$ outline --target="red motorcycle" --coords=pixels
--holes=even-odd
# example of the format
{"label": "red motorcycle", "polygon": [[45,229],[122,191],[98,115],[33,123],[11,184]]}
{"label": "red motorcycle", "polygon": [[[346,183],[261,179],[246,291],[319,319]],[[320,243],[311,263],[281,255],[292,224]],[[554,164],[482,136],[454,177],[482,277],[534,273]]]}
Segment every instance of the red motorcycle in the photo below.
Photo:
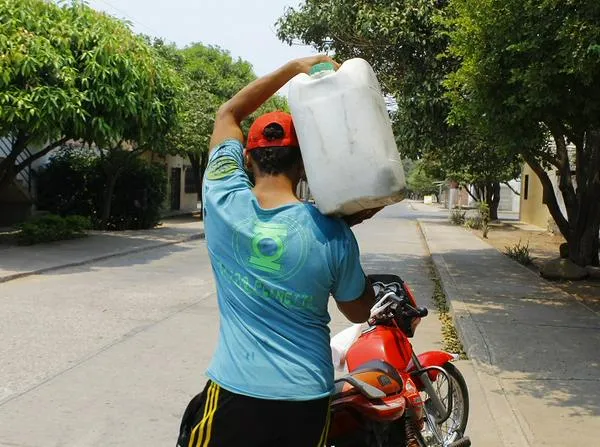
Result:
{"label": "red motorcycle", "polygon": [[370,278],[376,293],[376,303],[371,312],[371,317],[365,330],[358,326],[351,327],[331,339],[332,351],[338,367],[343,365],[347,366],[348,374],[336,380],[336,386],[331,405],[331,423],[327,445],[333,447],[467,447],[471,445],[469,438],[464,436],[468,418],[469,405],[468,390],[463,376],[451,362],[457,360],[459,356],[441,351],[431,351],[416,355],[409,340],[414,334],[419,323],[428,313],[427,309],[417,307],[414,296],[408,285],[395,275],[371,275]]}

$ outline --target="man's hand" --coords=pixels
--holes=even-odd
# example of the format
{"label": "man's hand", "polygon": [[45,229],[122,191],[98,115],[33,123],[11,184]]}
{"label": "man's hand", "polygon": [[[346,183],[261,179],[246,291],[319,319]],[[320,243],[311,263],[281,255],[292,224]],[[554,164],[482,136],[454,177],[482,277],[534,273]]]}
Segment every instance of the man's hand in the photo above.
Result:
{"label": "man's hand", "polygon": [[317,55],[296,59],[291,62],[296,65],[296,71],[299,73],[304,73],[308,74],[313,66],[322,63],[328,62],[333,64],[336,71],[341,65],[327,55],[320,54]]}
{"label": "man's hand", "polygon": [[358,224],[374,216],[377,212],[381,211],[384,207],[380,207],[372,209],[363,210],[351,215],[343,217],[343,220],[351,227]]}
{"label": "man's hand", "polygon": [[240,125],[242,121],[255,111],[267,100],[296,75],[302,73],[309,73],[312,67],[318,63],[327,62],[333,63],[336,69],[340,66],[327,55],[316,55],[290,61],[275,71],[252,82],[219,108],[216,117],[210,144],[211,149],[227,139],[236,139],[243,142],[244,138]]}

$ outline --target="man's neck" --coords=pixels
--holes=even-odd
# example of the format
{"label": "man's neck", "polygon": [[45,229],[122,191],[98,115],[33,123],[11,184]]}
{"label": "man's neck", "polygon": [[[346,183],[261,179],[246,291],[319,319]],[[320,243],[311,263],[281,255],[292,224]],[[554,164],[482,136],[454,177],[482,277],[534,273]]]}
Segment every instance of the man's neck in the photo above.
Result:
{"label": "man's neck", "polygon": [[285,205],[300,202],[295,193],[293,182],[286,175],[275,175],[273,176],[261,176],[256,178],[256,184],[253,191],[261,207],[267,209],[274,208]]}

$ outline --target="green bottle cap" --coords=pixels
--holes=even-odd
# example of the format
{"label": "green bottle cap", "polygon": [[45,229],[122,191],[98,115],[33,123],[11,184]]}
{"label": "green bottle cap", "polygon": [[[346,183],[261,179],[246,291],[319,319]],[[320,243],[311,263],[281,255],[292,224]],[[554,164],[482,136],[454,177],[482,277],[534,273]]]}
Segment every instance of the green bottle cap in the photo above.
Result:
{"label": "green bottle cap", "polygon": [[317,64],[312,67],[309,74],[311,75],[311,76],[320,72],[327,71],[335,71],[335,67],[332,63],[328,62],[323,62]]}

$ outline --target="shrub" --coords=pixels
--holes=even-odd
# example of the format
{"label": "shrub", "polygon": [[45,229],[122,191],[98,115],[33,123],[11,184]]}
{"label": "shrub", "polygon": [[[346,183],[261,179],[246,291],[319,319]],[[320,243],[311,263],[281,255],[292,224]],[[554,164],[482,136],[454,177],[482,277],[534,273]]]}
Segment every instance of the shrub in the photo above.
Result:
{"label": "shrub", "polygon": [[532,264],[533,260],[530,255],[528,242],[524,245],[521,244],[521,239],[519,242],[513,246],[505,246],[505,254],[518,262],[523,265],[528,265]]}
{"label": "shrub", "polygon": [[451,211],[449,218],[450,222],[455,225],[464,225],[466,212],[459,209],[456,209]]}
{"label": "shrub", "polygon": [[482,230],[482,237],[486,239],[489,229],[489,219],[490,213],[488,204],[484,202],[479,202],[477,209],[477,216],[470,217],[465,220],[464,226],[470,229]]}
{"label": "shrub", "polygon": [[78,215],[71,215],[64,218],[68,229],[76,233],[83,233],[88,230],[92,229],[91,221],[89,217]]}
{"label": "shrub", "polygon": [[489,205],[485,202],[480,202],[478,206],[478,216],[481,222],[482,236],[483,238],[487,238],[488,233],[489,229],[490,214],[490,210]]}
{"label": "shrub", "polygon": [[473,229],[477,229],[477,230],[481,229],[483,225],[482,220],[480,216],[476,216],[472,217],[466,218],[464,225],[466,228]]}
{"label": "shrub", "polygon": [[100,174],[97,168],[97,157],[88,150],[64,148],[60,150],[51,158],[49,163],[36,173],[37,197],[38,208],[63,216],[68,215],[73,215],[93,216],[94,206],[90,185],[95,182]]}
{"label": "shrub", "polygon": [[57,215],[50,214],[32,219],[22,224],[17,227],[19,231],[17,238],[18,243],[22,245],[28,245],[82,237],[86,235],[86,231],[92,227],[89,218],[77,215],[68,216],[64,218]]}
{"label": "shrub", "polygon": [[38,208],[60,216],[81,215],[89,217],[94,228],[116,230],[151,228],[159,222],[161,208],[166,197],[167,177],[163,165],[150,164],[140,159],[133,159],[117,179],[112,199],[111,213],[105,226],[100,219],[107,179],[99,158],[88,150],[65,149],[61,151],[37,174]]}
{"label": "shrub", "polygon": [[[131,165],[128,170],[119,176],[116,183],[112,201],[111,214],[106,228],[110,230],[144,229],[153,227],[160,222],[161,209],[166,196],[167,188],[167,178],[166,171],[163,166],[156,164],[150,164],[138,158]],[[103,192],[104,186],[98,191]],[[97,213],[100,214],[100,206]]]}

